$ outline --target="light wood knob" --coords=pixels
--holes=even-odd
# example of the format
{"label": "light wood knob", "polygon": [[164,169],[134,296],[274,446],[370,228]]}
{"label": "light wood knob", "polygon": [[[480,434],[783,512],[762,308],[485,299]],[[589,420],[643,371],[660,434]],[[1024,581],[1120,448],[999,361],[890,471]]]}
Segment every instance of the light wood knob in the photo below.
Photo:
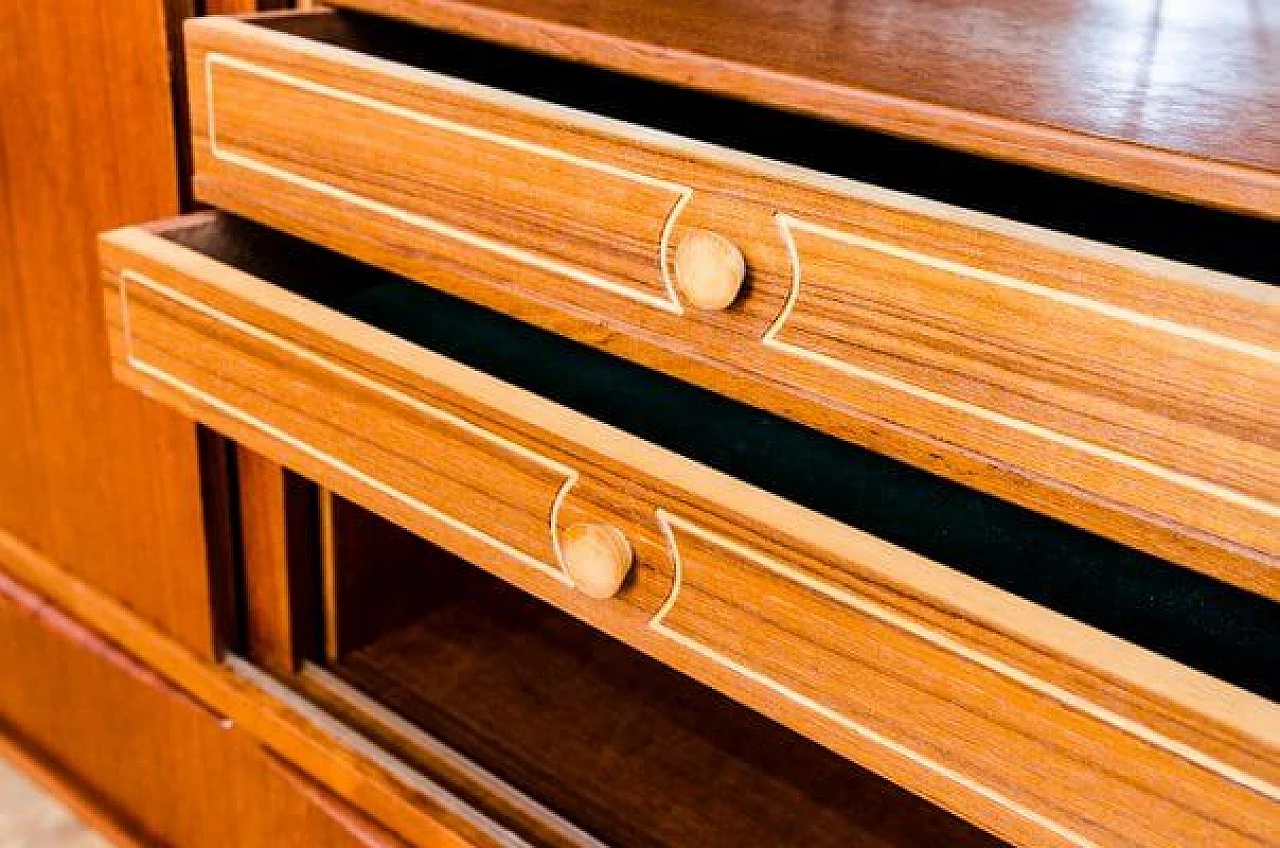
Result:
{"label": "light wood knob", "polygon": [[617,594],[632,566],[634,554],[630,543],[624,534],[614,526],[602,523],[580,523],[568,527],[562,538],[562,551],[566,568],[575,587],[584,594],[594,599],[608,599]]}
{"label": "light wood knob", "polygon": [[695,307],[706,310],[720,310],[729,306],[737,297],[745,279],[746,267],[744,256],[735,244],[719,234],[707,230],[693,229],[684,235],[677,246],[674,260],[677,286],[686,299]]}

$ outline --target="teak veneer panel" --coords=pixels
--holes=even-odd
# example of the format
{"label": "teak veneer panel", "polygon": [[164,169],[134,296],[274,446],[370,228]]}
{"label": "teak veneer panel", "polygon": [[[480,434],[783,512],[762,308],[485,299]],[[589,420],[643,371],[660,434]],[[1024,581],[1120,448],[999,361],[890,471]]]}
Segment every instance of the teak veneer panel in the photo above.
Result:
{"label": "teak veneer panel", "polygon": [[[239,21],[209,18],[188,26],[197,192],[202,199],[599,347],[676,375],[1268,596],[1280,596],[1280,298],[1274,287],[1019,225],[538,102]],[[742,248],[749,272],[746,294],[724,312],[702,312],[684,304],[671,284],[671,246],[695,227],[715,230]]]}
{"label": "teak veneer panel", "polygon": [[1260,4],[989,0],[979,3],[920,3],[909,0],[826,2],[819,0],[649,0],[603,3],[586,0],[339,0],[334,4],[402,18],[415,23],[680,85],[691,86],[1028,165],[1271,217],[1280,216],[1280,57],[1280,21]]}
{"label": "teak veneer panel", "polygon": [[[1039,844],[1264,845],[1280,813],[1280,707],[1040,608],[403,341],[142,230],[121,230],[103,238],[103,261],[114,364],[120,379],[817,740],[1013,841]],[[591,602],[568,585],[555,549],[559,530],[581,520],[610,522],[626,532],[637,554],[634,575],[617,599]],[[548,505],[543,479],[527,476],[531,455],[563,471],[562,488]],[[508,445],[506,452],[484,450],[484,473],[459,461],[483,443]],[[528,514],[499,533],[487,516],[515,510]],[[461,440],[439,430],[444,416],[470,435]],[[780,653],[764,635],[786,636],[788,650]]]}
{"label": "teak veneer panel", "polygon": [[105,346],[94,238],[104,228],[176,213],[179,196],[165,23],[166,7],[180,15],[184,3],[126,0],[95,10],[79,0],[5,1],[0,16],[0,315],[0,525],[209,657],[216,652],[196,431],[192,423],[123,389],[112,380]]}

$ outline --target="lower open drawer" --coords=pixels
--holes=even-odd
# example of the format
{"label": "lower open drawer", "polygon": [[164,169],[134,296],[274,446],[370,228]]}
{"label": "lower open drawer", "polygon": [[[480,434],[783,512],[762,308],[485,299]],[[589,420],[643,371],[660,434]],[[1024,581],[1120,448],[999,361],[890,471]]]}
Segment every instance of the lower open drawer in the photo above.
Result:
{"label": "lower open drawer", "polygon": [[[426,590],[388,568],[386,578],[423,603],[424,615],[331,658],[342,676],[380,694],[411,722],[449,721],[451,693],[417,686],[434,680],[422,649],[450,620],[494,616],[452,658],[458,663],[514,663],[528,649],[530,661],[589,675],[571,648],[510,641],[510,629],[528,625],[545,635],[565,626],[620,666],[636,668],[648,693],[611,702],[619,690],[598,691],[603,706],[649,721],[685,702],[784,749],[801,743],[777,729],[663,669],[667,665],[1011,841],[1028,844],[1263,845],[1272,837],[1280,808],[1280,707],[1257,692],[1272,692],[1275,673],[1243,663],[1235,686],[1093,628],[655,444],[688,444],[727,465],[751,450],[798,468],[793,483],[838,496],[840,480],[810,461],[819,449],[796,425],[754,423],[748,430],[718,429],[731,415],[703,419],[679,383],[662,383],[598,354],[569,356],[565,342],[511,322],[494,324],[483,311],[289,238],[226,217],[203,217],[104,236],[103,255],[113,361],[121,379],[630,646],[627,650],[485,578],[482,587],[449,596],[451,579],[482,580],[464,568]],[[531,379],[559,381],[561,401],[582,392],[593,418],[456,361],[529,342],[556,366]],[[1275,633],[1271,602],[1201,585],[1205,598],[1235,599],[1208,642],[1265,657]],[[529,780],[557,806],[624,843],[640,844],[654,826],[609,822],[586,769],[561,786],[536,774]],[[759,751],[739,749],[748,762],[717,749],[718,728],[688,741],[728,770],[741,769],[743,798],[762,791]],[[1045,562],[1067,546],[1128,562],[1092,540],[1046,528]],[[812,773],[779,774],[779,791],[813,795]],[[815,772],[848,767],[815,749],[800,746]],[[615,414],[649,428],[643,439],[597,419]],[[719,786],[706,802],[736,805],[735,787]],[[490,747],[520,743],[512,732],[485,737]],[[561,705],[562,716],[591,706],[586,696]],[[843,770],[833,782],[853,787],[866,777]],[[587,529],[586,566],[574,527]],[[517,762],[536,770],[536,758],[506,751]],[[522,366],[536,373],[540,357],[526,352]],[[585,397],[593,383],[608,387],[603,399]],[[704,779],[688,781],[689,791],[711,791]],[[623,685],[604,675],[583,686]],[[619,580],[594,579],[600,563]],[[531,732],[537,715],[513,716]],[[682,686],[695,694],[664,702]]]}

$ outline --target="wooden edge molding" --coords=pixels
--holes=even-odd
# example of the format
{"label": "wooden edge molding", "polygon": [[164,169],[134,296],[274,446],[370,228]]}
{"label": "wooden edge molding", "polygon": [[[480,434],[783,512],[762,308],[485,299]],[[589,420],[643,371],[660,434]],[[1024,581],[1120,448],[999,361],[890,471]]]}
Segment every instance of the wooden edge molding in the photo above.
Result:
{"label": "wooden edge molding", "polygon": [[359,844],[373,848],[410,848],[409,843],[388,831],[358,811],[343,803],[326,787],[316,782],[270,751],[266,751],[264,755],[270,768],[309,802],[339,824],[342,829],[354,837]]}
{"label": "wooden edge molding", "polygon": [[[412,759],[433,773],[442,775],[451,785],[465,787],[477,797],[488,797],[500,804],[508,820],[520,821],[533,842],[570,845],[580,848],[608,848],[604,843],[479,764],[461,751],[450,746],[321,665],[305,662],[293,682],[299,688],[297,693],[289,693],[289,697],[313,698],[321,706],[335,707],[340,715],[352,716],[356,724],[372,724],[380,735],[389,736],[396,750],[405,750]],[[260,674],[251,668],[238,670],[251,677]],[[370,752],[375,759],[384,756],[380,748]]]}
{"label": "wooden edge molding", "polygon": [[1271,218],[1280,217],[1280,174],[1120,140],[978,113],[861,88],[847,87],[721,58],[681,50],[457,0],[406,3],[401,0],[340,0],[336,5],[383,14],[457,34],[719,94],[729,94],[769,106],[1003,160],[1150,193]]}
{"label": "wooden edge molding", "polygon": [[261,745],[410,842],[443,848],[518,845],[520,841],[486,821],[477,821],[469,809],[445,790],[422,777],[410,788],[374,762],[338,744],[313,719],[241,678],[229,666],[209,663],[166,636],[119,603],[52,562],[0,528],[0,560],[6,572],[88,627],[108,638],[177,688],[254,737]]}

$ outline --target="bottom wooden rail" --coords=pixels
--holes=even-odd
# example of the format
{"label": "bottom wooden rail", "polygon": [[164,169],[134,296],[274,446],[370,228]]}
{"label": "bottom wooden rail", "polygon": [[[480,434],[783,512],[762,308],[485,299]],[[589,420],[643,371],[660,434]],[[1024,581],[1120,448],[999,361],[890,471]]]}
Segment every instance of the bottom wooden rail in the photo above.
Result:
{"label": "bottom wooden rail", "polygon": [[226,719],[277,756],[411,843],[443,848],[517,845],[523,842],[475,814],[448,793],[423,778],[409,784],[345,745],[295,705],[287,704],[237,674],[231,667],[205,662],[118,603],[56,565],[5,531],[0,529],[0,564],[7,573],[62,610],[113,642],[177,688]]}

